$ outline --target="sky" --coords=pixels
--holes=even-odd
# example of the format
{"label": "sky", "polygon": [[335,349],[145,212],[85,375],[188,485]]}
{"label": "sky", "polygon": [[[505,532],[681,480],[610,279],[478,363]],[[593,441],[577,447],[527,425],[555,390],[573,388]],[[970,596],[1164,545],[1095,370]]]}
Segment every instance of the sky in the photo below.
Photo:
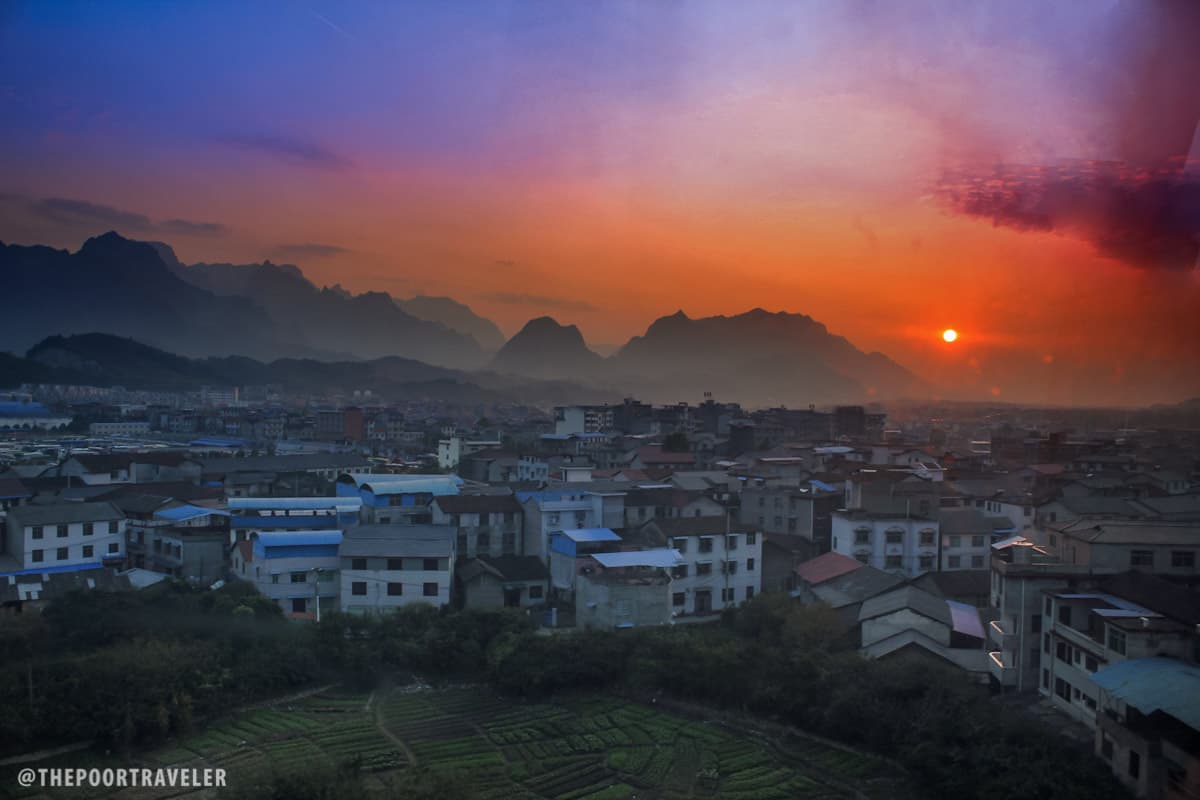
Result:
{"label": "sky", "polygon": [[[511,332],[543,313],[578,326],[591,343],[619,344],[677,308],[695,317],[764,308],[809,314],[865,350],[881,350],[935,383],[1001,399],[1055,402],[1153,402],[1200,394],[1200,5],[1189,0],[785,0],[351,3],[291,2],[66,3],[8,1],[0,12],[0,241],[77,248],[85,238],[113,228],[130,237],[168,241],[183,260],[297,263],[314,282],[363,291],[451,295]],[[960,331],[953,346],[939,337],[945,327]]]}

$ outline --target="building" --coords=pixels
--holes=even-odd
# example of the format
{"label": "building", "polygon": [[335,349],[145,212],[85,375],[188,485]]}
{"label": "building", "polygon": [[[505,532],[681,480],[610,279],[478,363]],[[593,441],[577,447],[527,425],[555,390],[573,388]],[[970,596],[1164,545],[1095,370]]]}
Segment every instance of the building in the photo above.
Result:
{"label": "building", "polygon": [[232,556],[232,574],[237,578],[252,583],[260,593],[276,602],[289,619],[319,619],[320,614],[336,610],[339,596],[338,572],[339,566],[339,547],[344,536],[339,529],[254,531],[247,540],[237,541]]}
{"label": "building", "polygon": [[0,574],[66,572],[110,566],[123,567],[126,555],[125,535],[126,518],[119,508],[110,502],[73,502],[50,505],[24,505],[9,510],[6,524],[5,554],[0,561]]}
{"label": "building", "polygon": [[525,608],[544,604],[548,596],[549,586],[549,572],[543,560],[533,556],[505,556],[497,557],[481,556],[461,562],[456,571],[463,607],[470,609]]}
{"label": "building", "polygon": [[832,515],[842,504],[844,492],[819,481],[811,480],[800,486],[748,486],[741,491],[740,522],[744,528],[781,536],[796,537],[793,548],[801,554],[804,561],[829,551],[832,543]]}
{"label": "building", "polygon": [[860,652],[868,657],[878,659],[910,654],[934,658],[962,669],[978,681],[987,682],[989,674],[984,646],[985,635],[978,608],[940,598],[908,584],[867,599],[862,603],[858,616],[861,641]]}
{"label": "building", "polygon": [[548,559],[550,536],[555,533],[575,529],[602,528],[618,528],[623,526],[624,514],[624,491],[607,491],[581,488],[554,489],[532,492],[518,492],[516,496],[523,509],[523,553]]}
{"label": "building", "polygon": [[579,627],[604,629],[627,628],[670,623],[673,613],[671,593],[672,581],[668,571],[679,562],[681,555],[672,548],[592,554],[581,568],[576,583],[576,622]]}
{"label": "building", "polygon": [[442,469],[456,469],[464,458],[480,451],[499,448],[502,443],[498,440],[466,440],[456,436],[439,440],[438,445],[438,466]]}
{"label": "building", "polygon": [[488,494],[484,495],[447,495],[434,498],[430,507],[432,524],[450,526],[457,533],[456,551],[459,558],[474,558],[480,556],[497,557],[523,555],[523,509],[512,494]]}
{"label": "building", "polygon": [[226,575],[226,554],[229,538],[229,511],[188,504],[172,504],[152,512],[152,525],[129,526],[129,562],[133,567],[166,574],[198,584],[212,584]]}
{"label": "building", "polygon": [[832,551],[854,558],[874,568],[913,578],[937,569],[939,523],[935,519],[916,516],[911,517],[889,513],[872,513],[860,510],[850,511],[840,510],[833,513],[831,525]]}
{"label": "building", "polygon": [[255,533],[267,532],[341,529],[358,523],[362,503],[361,497],[256,497],[252,498],[229,498],[228,509],[231,513],[230,528],[230,544],[246,541]]}
{"label": "building", "polygon": [[548,561],[553,588],[566,595],[570,595],[576,588],[576,579],[583,569],[592,567],[589,562],[591,556],[598,553],[616,551],[623,539],[609,528],[579,528],[560,531],[550,534]]}
{"label": "building", "polygon": [[939,569],[943,571],[976,570],[987,570],[990,564],[991,545],[1000,538],[1017,532],[1007,517],[989,516],[973,508],[943,508],[938,514],[941,548]]}
{"label": "building", "polygon": [[859,615],[862,605],[866,600],[889,591],[905,583],[902,577],[867,566],[856,560],[835,552],[830,552],[795,567],[795,587],[790,594],[803,604],[823,603],[838,612],[838,617],[843,629],[853,633],[854,642],[860,641],[857,632]]}
{"label": "building", "polygon": [[1131,658],[1098,670],[1092,677],[1099,690],[1095,753],[1109,764],[1114,775],[1137,797],[1183,800],[1200,796],[1200,697],[1200,666],[1176,659],[1155,656],[1146,658]]}
{"label": "building", "polygon": [[431,504],[436,497],[459,495],[462,479],[454,475],[428,474],[382,475],[354,474],[341,476],[337,482],[337,496],[342,497],[359,497],[362,502],[362,521],[375,524],[429,524],[432,520]]}
{"label": "building", "polygon": [[0,400],[0,432],[31,431],[52,431],[65,429],[74,420],[71,416],[53,412],[40,403],[27,398],[8,400]]}
{"label": "building", "polygon": [[761,570],[761,537],[756,531],[742,532],[723,517],[680,517],[649,522],[638,532],[642,542],[651,547],[668,547],[679,553],[680,559],[671,569],[672,614],[706,616],[752,599],[762,589]]}
{"label": "building", "polygon": [[413,603],[425,603],[440,606],[450,605],[455,550],[454,531],[444,526],[424,525],[370,524],[347,530],[339,549],[341,609],[350,614],[383,613]]}

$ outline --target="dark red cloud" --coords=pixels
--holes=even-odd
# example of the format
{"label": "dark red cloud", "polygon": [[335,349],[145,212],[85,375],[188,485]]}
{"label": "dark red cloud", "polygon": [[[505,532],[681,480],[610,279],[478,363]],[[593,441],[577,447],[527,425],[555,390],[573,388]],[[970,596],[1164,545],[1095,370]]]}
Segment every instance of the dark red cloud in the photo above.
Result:
{"label": "dark red cloud", "polygon": [[993,225],[1033,231],[1051,231],[1088,241],[1101,255],[1144,269],[1183,270],[1195,268],[1200,251],[1200,177],[1184,170],[1183,159],[1175,159],[1157,168],[1140,168],[1117,162],[1075,161],[1054,165],[1001,165],[988,172],[955,171],[943,175],[934,192],[942,206],[955,213],[992,220]]}

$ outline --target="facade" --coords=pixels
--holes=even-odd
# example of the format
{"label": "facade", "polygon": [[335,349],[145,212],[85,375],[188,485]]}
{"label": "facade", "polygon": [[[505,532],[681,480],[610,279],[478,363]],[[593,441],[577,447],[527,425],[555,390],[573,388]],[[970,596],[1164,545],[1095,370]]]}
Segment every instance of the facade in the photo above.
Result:
{"label": "facade", "polygon": [[502,443],[498,440],[465,440],[458,436],[439,440],[438,445],[438,466],[443,469],[453,469],[457,468],[462,459],[472,454],[485,450],[499,448]]}
{"label": "facade", "polygon": [[126,549],[125,538],[126,518],[119,508],[108,502],[71,503],[51,505],[25,505],[9,510],[7,517],[5,552],[0,574],[63,572],[95,568],[106,565],[121,566],[125,562]]}
{"label": "facade", "polygon": [[238,542],[233,559],[233,576],[253,583],[259,592],[277,603],[287,617],[294,619],[319,619],[320,614],[336,610],[339,593],[338,575],[339,561],[338,551],[343,536],[340,530],[255,531],[246,542]]}
{"label": "facade", "polygon": [[604,629],[625,628],[667,624],[673,616],[671,593],[672,581],[667,570],[679,561],[680,554],[673,550],[665,548],[656,550],[599,553],[590,557],[589,564],[581,568],[576,585],[576,622],[579,627]]}
{"label": "facade", "polygon": [[457,533],[456,551],[459,558],[492,557],[523,555],[523,509],[512,494],[490,494],[486,495],[450,495],[435,498],[430,507],[432,524],[448,526]]}
{"label": "facade", "polygon": [[833,551],[852,557],[874,568],[910,577],[937,570],[939,525],[936,519],[888,514],[874,514],[863,511],[840,511],[833,512],[831,530]]}
{"label": "facade", "polygon": [[360,497],[258,497],[254,498],[230,498],[227,503],[230,514],[230,544],[249,540],[252,534],[261,532],[314,530],[321,529],[338,529],[357,524],[362,504]]}
{"label": "facade", "polygon": [[412,603],[428,603],[439,607],[450,604],[455,550],[454,532],[445,526],[425,525],[393,525],[371,524],[358,526],[347,531],[339,549],[341,609],[349,614],[384,613]]}
{"label": "facade", "polygon": [[987,570],[990,565],[991,545],[998,539],[1015,532],[1008,517],[988,516],[973,508],[949,508],[940,510],[938,517],[941,545],[939,570],[944,571],[973,570]]}
{"label": "facade", "polygon": [[354,474],[342,476],[337,483],[337,496],[342,497],[356,497],[361,498],[363,522],[375,524],[429,524],[432,520],[431,504],[435,497],[458,495],[462,480],[456,476],[439,474],[371,475]]}
{"label": "facade", "polygon": [[549,572],[542,560],[532,556],[504,556],[497,558],[482,556],[459,563],[456,573],[463,607],[470,609],[526,608],[543,605],[548,598],[549,584]]}
{"label": "facade", "polygon": [[548,558],[550,536],[555,533],[575,529],[622,527],[624,515],[624,492],[600,492],[579,488],[567,489],[555,489],[536,492],[518,492],[517,496],[524,510],[524,554]]}
{"label": "facade", "polygon": [[229,538],[229,515],[227,511],[192,505],[172,503],[152,512],[147,520],[131,520],[128,529],[128,561],[133,568],[145,569],[201,584],[211,584],[226,575],[225,556]]}
{"label": "facade", "polygon": [[887,658],[906,651],[920,650],[962,669],[978,680],[987,682],[988,670],[984,642],[984,630],[976,607],[937,597],[909,584],[863,601],[858,617],[861,641],[860,652],[871,658]]}
{"label": "facade", "polygon": [[723,517],[693,517],[658,520],[647,524],[639,533],[648,544],[673,548],[680,556],[680,561],[671,568],[672,615],[704,615],[716,613],[750,600],[762,591],[762,537],[756,532],[743,532],[734,527]]}

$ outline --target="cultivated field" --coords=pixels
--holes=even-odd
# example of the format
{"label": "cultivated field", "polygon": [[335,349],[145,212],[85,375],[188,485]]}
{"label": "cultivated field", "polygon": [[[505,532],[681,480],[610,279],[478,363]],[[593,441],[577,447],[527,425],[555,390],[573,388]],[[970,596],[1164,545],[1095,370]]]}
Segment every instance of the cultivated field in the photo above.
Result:
{"label": "cultivated field", "polygon": [[[877,798],[896,796],[901,788],[890,768],[874,759],[807,739],[790,739],[785,745],[602,695],[584,696],[556,703],[525,704],[503,699],[480,687],[441,690],[393,691],[369,696],[327,692],[282,705],[247,712],[135,759],[138,766],[225,766],[231,787],[257,773],[292,770],[317,764],[337,765],[356,760],[371,786],[382,786],[412,763],[457,773],[477,788],[480,800],[618,800],[624,798],[728,798],[732,800],[850,798],[858,791]],[[186,796],[175,792],[125,791],[115,795],[73,789],[71,797],[153,798]],[[78,754],[54,760],[54,766],[118,765],[109,760]],[[21,797],[40,797],[35,791]]]}

